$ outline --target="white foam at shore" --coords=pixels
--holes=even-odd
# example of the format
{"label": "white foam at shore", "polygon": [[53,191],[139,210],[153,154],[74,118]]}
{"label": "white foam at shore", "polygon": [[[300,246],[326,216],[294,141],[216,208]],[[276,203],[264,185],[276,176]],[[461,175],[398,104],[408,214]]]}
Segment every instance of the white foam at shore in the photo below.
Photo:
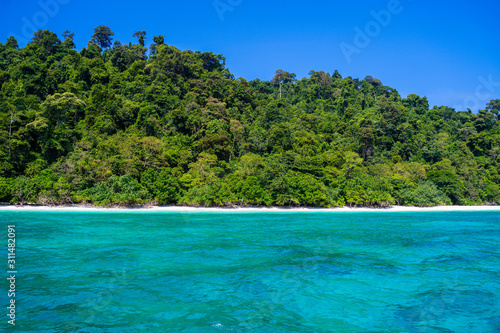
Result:
{"label": "white foam at shore", "polygon": [[455,211],[500,211],[500,206],[451,206],[419,207],[393,206],[389,208],[352,208],[348,207],[336,208],[325,208],[303,207],[288,208],[284,207],[239,207],[231,208],[209,207],[170,206],[162,206],[119,208],[98,207],[86,205],[45,206],[31,205],[18,206],[10,205],[0,206],[0,211],[69,211],[90,212],[94,211],[101,212],[333,212],[404,212]]}

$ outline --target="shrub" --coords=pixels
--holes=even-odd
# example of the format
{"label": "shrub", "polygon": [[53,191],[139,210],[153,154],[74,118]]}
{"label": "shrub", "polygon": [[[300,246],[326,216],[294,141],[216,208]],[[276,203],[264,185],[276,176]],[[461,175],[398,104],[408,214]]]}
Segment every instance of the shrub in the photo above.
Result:
{"label": "shrub", "polygon": [[451,205],[452,203],[449,197],[442,191],[431,181],[420,181],[416,187],[412,187],[411,185],[407,184],[404,185],[397,191],[396,196],[400,204],[407,206],[417,206],[424,207],[428,206]]}

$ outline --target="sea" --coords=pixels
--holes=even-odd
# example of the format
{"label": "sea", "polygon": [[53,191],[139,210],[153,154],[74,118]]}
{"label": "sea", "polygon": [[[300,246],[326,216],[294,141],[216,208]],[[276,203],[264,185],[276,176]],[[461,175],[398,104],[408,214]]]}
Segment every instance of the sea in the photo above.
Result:
{"label": "sea", "polygon": [[143,210],[117,211],[46,211],[0,210],[3,275],[0,291],[3,313],[0,331],[48,333],[57,332],[297,332],[500,332],[500,211],[411,212],[259,211],[216,210],[210,211],[163,212]]}

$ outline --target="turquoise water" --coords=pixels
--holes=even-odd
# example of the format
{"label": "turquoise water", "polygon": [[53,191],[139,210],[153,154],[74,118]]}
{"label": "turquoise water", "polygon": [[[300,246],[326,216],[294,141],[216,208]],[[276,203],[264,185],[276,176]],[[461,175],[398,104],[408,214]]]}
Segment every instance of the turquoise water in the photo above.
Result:
{"label": "turquoise water", "polygon": [[[27,332],[360,332],[500,332],[500,212],[494,212],[356,213],[324,212],[186,212],[126,212],[122,213],[102,212],[26,212],[0,211],[3,226],[2,244],[7,244],[7,224],[15,224],[17,245],[16,328],[8,327],[5,314],[0,327],[6,331]],[[6,304],[7,281],[3,280],[2,303]],[[6,264],[6,246],[1,250]]]}

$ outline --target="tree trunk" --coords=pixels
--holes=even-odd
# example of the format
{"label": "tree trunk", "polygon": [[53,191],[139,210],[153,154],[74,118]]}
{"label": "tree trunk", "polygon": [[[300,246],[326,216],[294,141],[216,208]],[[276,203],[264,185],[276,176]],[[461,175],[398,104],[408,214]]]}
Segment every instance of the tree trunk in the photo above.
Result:
{"label": "tree trunk", "polygon": [[12,130],[12,126],[16,119],[16,115],[11,111],[10,115],[9,132],[9,156],[11,156],[11,142]]}

